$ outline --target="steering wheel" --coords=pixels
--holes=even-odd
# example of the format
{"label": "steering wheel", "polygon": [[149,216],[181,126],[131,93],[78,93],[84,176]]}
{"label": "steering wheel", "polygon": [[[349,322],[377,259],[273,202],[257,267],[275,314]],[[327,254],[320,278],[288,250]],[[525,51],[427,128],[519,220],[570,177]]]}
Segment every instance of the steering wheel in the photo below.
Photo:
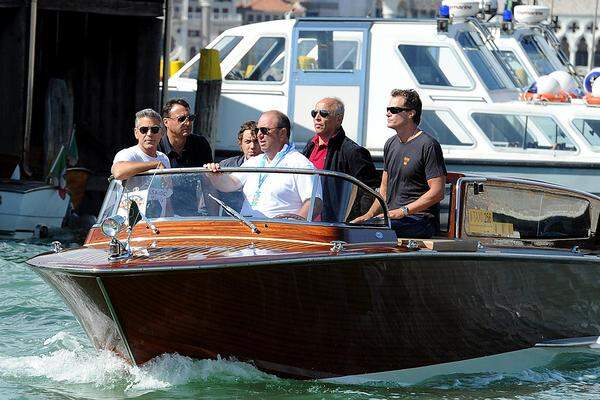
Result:
{"label": "steering wheel", "polygon": [[303,217],[299,215],[292,213],[282,213],[275,216],[274,217],[274,218],[279,219],[292,219],[301,221],[305,221],[307,220]]}

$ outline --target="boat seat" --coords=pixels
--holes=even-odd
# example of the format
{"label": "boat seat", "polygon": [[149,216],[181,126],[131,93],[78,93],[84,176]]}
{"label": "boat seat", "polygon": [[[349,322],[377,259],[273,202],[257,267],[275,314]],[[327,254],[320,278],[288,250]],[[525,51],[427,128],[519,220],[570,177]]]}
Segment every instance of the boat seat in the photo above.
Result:
{"label": "boat seat", "polygon": [[469,239],[421,239],[399,238],[398,241],[398,246],[403,247],[408,247],[410,241],[412,246],[416,245],[418,249],[427,249],[442,252],[476,252],[478,248],[478,241]]}

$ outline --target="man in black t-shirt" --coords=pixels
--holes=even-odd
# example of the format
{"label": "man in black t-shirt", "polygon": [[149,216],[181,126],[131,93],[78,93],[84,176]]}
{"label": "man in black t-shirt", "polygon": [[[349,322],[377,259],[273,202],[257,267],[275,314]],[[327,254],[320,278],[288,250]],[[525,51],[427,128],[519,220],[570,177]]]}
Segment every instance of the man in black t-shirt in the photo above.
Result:
{"label": "man in black t-shirt", "polygon": [[[443,199],[446,174],[446,169],[440,144],[433,138],[419,129],[422,104],[416,91],[393,89],[387,111],[387,126],[397,133],[387,141],[384,147],[384,169],[379,193],[386,199],[393,228],[399,237],[429,238],[439,231],[439,202]],[[378,202],[374,202],[370,210],[353,222],[362,222],[379,215],[382,211]]]}

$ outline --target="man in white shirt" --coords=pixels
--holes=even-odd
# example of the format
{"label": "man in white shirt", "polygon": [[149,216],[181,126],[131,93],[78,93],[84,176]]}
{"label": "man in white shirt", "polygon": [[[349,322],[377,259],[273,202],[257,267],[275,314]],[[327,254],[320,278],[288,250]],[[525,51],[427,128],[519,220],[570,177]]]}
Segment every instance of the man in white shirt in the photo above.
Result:
{"label": "man in white shirt", "polygon": [[[120,151],[115,155],[111,172],[116,179],[125,180],[139,173],[152,169],[170,168],[169,158],[163,153],[156,150],[163,134],[162,118],[157,112],[151,109],[145,109],[136,113],[135,120],[134,134],[139,144]],[[172,213],[168,200],[172,193],[171,187],[165,187],[166,180],[162,179],[155,181],[152,188],[145,187],[135,191],[128,191],[126,197],[137,202],[139,207],[146,216],[151,218],[163,216],[167,213]],[[139,184],[145,183],[149,184],[153,180],[143,181]]]}
{"label": "man in white shirt", "polygon": [[158,145],[162,136],[164,131],[160,114],[151,109],[145,109],[136,113],[135,120],[134,135],[138,142],[137,145],[119,151],[115,156],[111,170],[112,175],[117,179],[123,180],[142,172],[152,169],[156,169],[170,168],[169,159],[164,153],[157,151]]}
{"label": "man in white shirt", "polygon": [[[307,219],[313,194],[314,184],[318,185],[314,190],[317,203],[314,208],[315,214],[319,212],[321,207],[321,198],[320,181],[312,175],[301,174],[251,173],[238,172],[227,175],[209,175],[210,179],[220,191],[228,192],[242,189],[245,197],[241,212],[243,216],[278,218],[286,218]],[[243,163],[241,167],[262,167],[315,169],[313,165],[308,159],[295,149],[293,143],[289,143],[291,125],[288,116],[278,111],[272,110],[262,113],[257,123],[259,145],[263,153],[249,159]],[[204,166],[215,173],[220,169],[219,164],[211,163]]]}

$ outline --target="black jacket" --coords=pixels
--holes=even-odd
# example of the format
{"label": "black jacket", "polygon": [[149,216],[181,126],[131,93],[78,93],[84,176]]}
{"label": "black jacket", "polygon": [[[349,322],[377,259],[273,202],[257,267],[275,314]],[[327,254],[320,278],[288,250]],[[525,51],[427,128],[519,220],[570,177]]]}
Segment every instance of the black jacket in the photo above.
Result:
{"label": "black jacket", "polygon": [[[324,170],[343,172],[356,178],[372,188],[378,188],[380,184],[380,176],[377,172],[371,157],[370,152],[347,137],[342,127],[340,127],[336,135],[329,141]],[[313,150],[315,144],[311,139],[302,151],[302,154],[308,158]]]}

